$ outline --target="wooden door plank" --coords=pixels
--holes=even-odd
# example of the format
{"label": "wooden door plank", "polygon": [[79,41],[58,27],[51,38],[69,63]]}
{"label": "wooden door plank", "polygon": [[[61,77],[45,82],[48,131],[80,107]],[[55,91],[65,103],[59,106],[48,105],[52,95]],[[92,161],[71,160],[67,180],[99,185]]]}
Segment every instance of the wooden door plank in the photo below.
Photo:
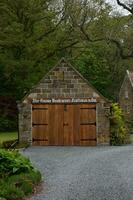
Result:
{"label": "wooden door plank", "polygon": [[32,122],[33,126],[32,131],[33,144],[38,145],[48,145],[48,114],[47,109],[48,109],[47,105],[32,105],[34,106],[32,107],[37,109],[33,109],[32,114]]}
{"label": "wooden door plank", "polygon": [[64,112],[64,145],[68,146],[71,145],[69,146],[73,145],[73,105],[71,105],[67,104],[69,105],[64,105],[64,109],[65,107]]}
{"label": "wooden door plank", "polygon": [[92,104],[82,104],[80,107],[80,145],[87,145],[91,146],[96,145],[96,111],[95,106],[94,104],[90,105]]}
{"label": "wooden door plank", "polygon": [[49,132],[49,145],[54,145],[55,143],[54,139],[55,137],[55,128],[54,130],[55,126],[54,128],[55,122],[55,105],[49,105],[49,121],[48,119],[49,125],[49,130],[48,128]]}
{"label": "wooden door plank", "polygon": [[49,145],[63,145],[63,105],[54,104],[49,106],[50,107],[49,110]]}
{"label": "wooden door plank", "polygon": [[63,120],[64,114],[64,105],[57,105],[57,113],[56,113],[58,117],[57,118],[56,125],[58,126],[57,133],[58,141],[58,145],[61,145],[62,146],[64,142],[63,139],[63,133],[64,129],[63,131],[64,127],[63,125],[64,121],[64,118]]}
{"label": "wooden door plank", "polygon": [[73,144],[76,145],[80,145],[80,114],[79,116],[80,110],[80,105],[74,105],[73,108]]}

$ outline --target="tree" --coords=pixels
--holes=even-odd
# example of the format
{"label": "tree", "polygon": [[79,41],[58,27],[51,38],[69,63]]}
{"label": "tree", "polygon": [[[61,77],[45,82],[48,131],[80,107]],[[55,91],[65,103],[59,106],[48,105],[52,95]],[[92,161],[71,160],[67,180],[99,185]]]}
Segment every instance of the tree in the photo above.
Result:
{"label": "tree", "polygon": [[111,15],[112,9],[110,6],[103,1],[93,1],[90,5],[90,1],[73,1],[72,4],[66,2],[66,11],[69,16],[69,23],[71,23],[74,28],[75,34],[79,41],[78,45],[74,46],[72,50],[72,56],[77,64],[77,66],[79,65],[80,71],[99,91],[107,97],[116,100],[123,77],[125,73],[126,68],[130,68],[130,63],[132,63],[133,53],[132,25],[131,16]]}
{"label": "tree", "polygon": [[[116,0],[118,5],[122,7],[122,8],[126,10],[130,13],[131,13],[131,15],[133,14],[133,2],[130,0],[124,2],[120,0]],[[120,42],[116,41],[117,40],[112,40],[113,43],[116,44],[116,45],[118,48],[120,52],[122,58],[125,59],[133,57],[133,50],[129,53],[125,55],[124,52],[123,48]],[[130,16],[129,14],[130,18],[130,23],[132,28],[133,23],[133,19],[132,16]],[[130,43],[133,44],[133,42],[131,39]]]}
{"label": "tree", "polygon": [[[69,29],[69,25],[64,28],[62,23],[64,19],[64,12],[63,8],[58,9],[52,6],[51,1],[47,0],[28,0],[30,1],[22,0],[1,0],[0,3],[0,61],[2,68],[2,84],[6,84],[7,87],[5,87],[4,94],[9,95],[14,95],[17,99],[21,99],[25,92],[31,88],[33,84],[37,82],[42,75],[42,71],[45,74],[51,64],[56,60],[59,55],[59,52],[63,51],[76,43],[77,40],[71,39],[72,30]],[[3,95],[3,88],[0,88],[0,94]],[[52,58],[53,61],[51,61],[51,56]],[[3,83],[3,78],[4,80],[5,83]]]}
{"label": "tree", "polygon": [[[99,71],[96,75],[99,86],[96,84],[107,97],[115,97],[120,85],[125,70],[132,60],[133,49],[132,24],[131,16],[123,16],[111,15],[112,8],[103,0],[53,0],[55,1],[49,0],[0,0],[0,71],[2,75],[0,78],[0,95],[8,95],[15,96],[17,99],[21,99],[24,95],[49,69],[60,57],[64,56],[74,62],[80,59],[85,61],[86,71],[87,69],[87,59],[93,59],[88,61],[94,65],[94,68],[90,71],[93,75],[93,69]],[[106,74],[110,74],[110,79],[113,84],[106,82],[103,87],[100,75]],[[114,84],[117,85],[117,89],[114,94],[113,90]],[[111,95],[107,94],[106,90],[110,91]],[[116,76],[118,77],[116,81]],[[100,72],[101,69],[102,74]]]}
{"label": "tree", "polygon": [[[106,44],[112,43],[112,45],[115,45],[118,50],[118,52],[122,59],[126,59],[133,58],[133,46],[132,27],[133,23],[132,18],[129,14],[129,16],[111,16],[111,14],[112,8],[108,5],[106,5],[104,1],[94,1],[95,4],[92,5],[92,9],[90,6],[89,1],[82,1],[85,2],[80,5],[78,5],[79,9],[77,12],[69,9],[70,15],[72,22],[73,26],[80,32],[80,37],[88,43],[104,42],[108,43]],[[76,7],[75,5],[73,9],[77,8]],[[71,8],[72,10],[72,5]]]}
{"label": "tree", "polygon": [[118,5],[122,6],[123,8],[124,9],[131,13],[132,15],[133,13],[133,5],[132,1],[128,1],[127,4],[125,1],[125,3],[119,0],[116,0]]}

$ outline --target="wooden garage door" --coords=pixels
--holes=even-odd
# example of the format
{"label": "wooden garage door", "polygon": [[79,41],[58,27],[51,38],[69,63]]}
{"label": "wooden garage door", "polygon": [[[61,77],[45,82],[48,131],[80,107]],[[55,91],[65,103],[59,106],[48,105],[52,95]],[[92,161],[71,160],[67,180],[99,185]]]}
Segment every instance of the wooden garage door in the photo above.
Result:
{"label": "wooden garage door", "polygon": [[96,108],[95,104],[50,104],[43,104],[37,105],[39,104],[35,104],[33,105],[32,118],[32,125],[33,127],[32,132],[33,140],[33,144],[38,145],[92,145],[96,145]]}
{"label": "wooden garage door", "polygon": [[89,104],[87,105],[85,104],[80,106],[80,145],[86,145],[95,146],[96,144],[96,106],[92,104],[93,105]]}

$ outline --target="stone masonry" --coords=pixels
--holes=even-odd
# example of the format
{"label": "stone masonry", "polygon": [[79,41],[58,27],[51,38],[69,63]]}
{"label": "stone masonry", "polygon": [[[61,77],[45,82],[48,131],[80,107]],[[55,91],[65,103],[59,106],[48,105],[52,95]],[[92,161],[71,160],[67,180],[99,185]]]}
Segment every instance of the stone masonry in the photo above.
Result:
{"label": "stone masonry", "polygon": [[110,105],[109,101],[102,96],[99,92],[82,77],[80,73],[63,59],[51,70],[50,70],[48,74],[33,88],[31,90],[24,98],[21,103],[20,102],[18,106],[19,108],[19,137],[20,141],[27,141],[31,143],[32,141],[32,100],[35,99],[37,100],[51,98],[96,98],[97,100],[96,110],[97,116],[96,115],[97,125],[97,144],[109,144],[110,127],[109,118]]}
{"label": "stone masonry", "polygon": [[[129,120],[133,120],[133,72],[131,72],[127,70],[123,83],[120,90],[119,97],[119,102],[124,114],[126,121]],[[133,130],[132,131],[133,133]]]}

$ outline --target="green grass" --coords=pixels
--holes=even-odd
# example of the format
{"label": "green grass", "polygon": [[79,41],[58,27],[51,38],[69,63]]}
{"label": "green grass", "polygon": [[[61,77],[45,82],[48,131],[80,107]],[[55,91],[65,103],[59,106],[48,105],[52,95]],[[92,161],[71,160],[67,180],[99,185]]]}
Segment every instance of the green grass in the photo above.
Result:
{"label": "green grass", "polygon": [[[14,140],[18,139],[18,133],[16,132],[0,132],[0,149],[1,147],[8,148],[12,145],[11,144],[10,141],[14,141]],[[17,149],[22,148],[27,148],[29,145],[29,143],[25,142],[21,142],[16,144],[15,145],[16,150]],[[4,141],[4,145],[3,143]],[[14,149],[14,146],[13,147]]]}
{"label": "green grass", "polygon": [[5,141],[14,140],[18,138],[18,133],[16,132],[0,132],[0,145]]}

